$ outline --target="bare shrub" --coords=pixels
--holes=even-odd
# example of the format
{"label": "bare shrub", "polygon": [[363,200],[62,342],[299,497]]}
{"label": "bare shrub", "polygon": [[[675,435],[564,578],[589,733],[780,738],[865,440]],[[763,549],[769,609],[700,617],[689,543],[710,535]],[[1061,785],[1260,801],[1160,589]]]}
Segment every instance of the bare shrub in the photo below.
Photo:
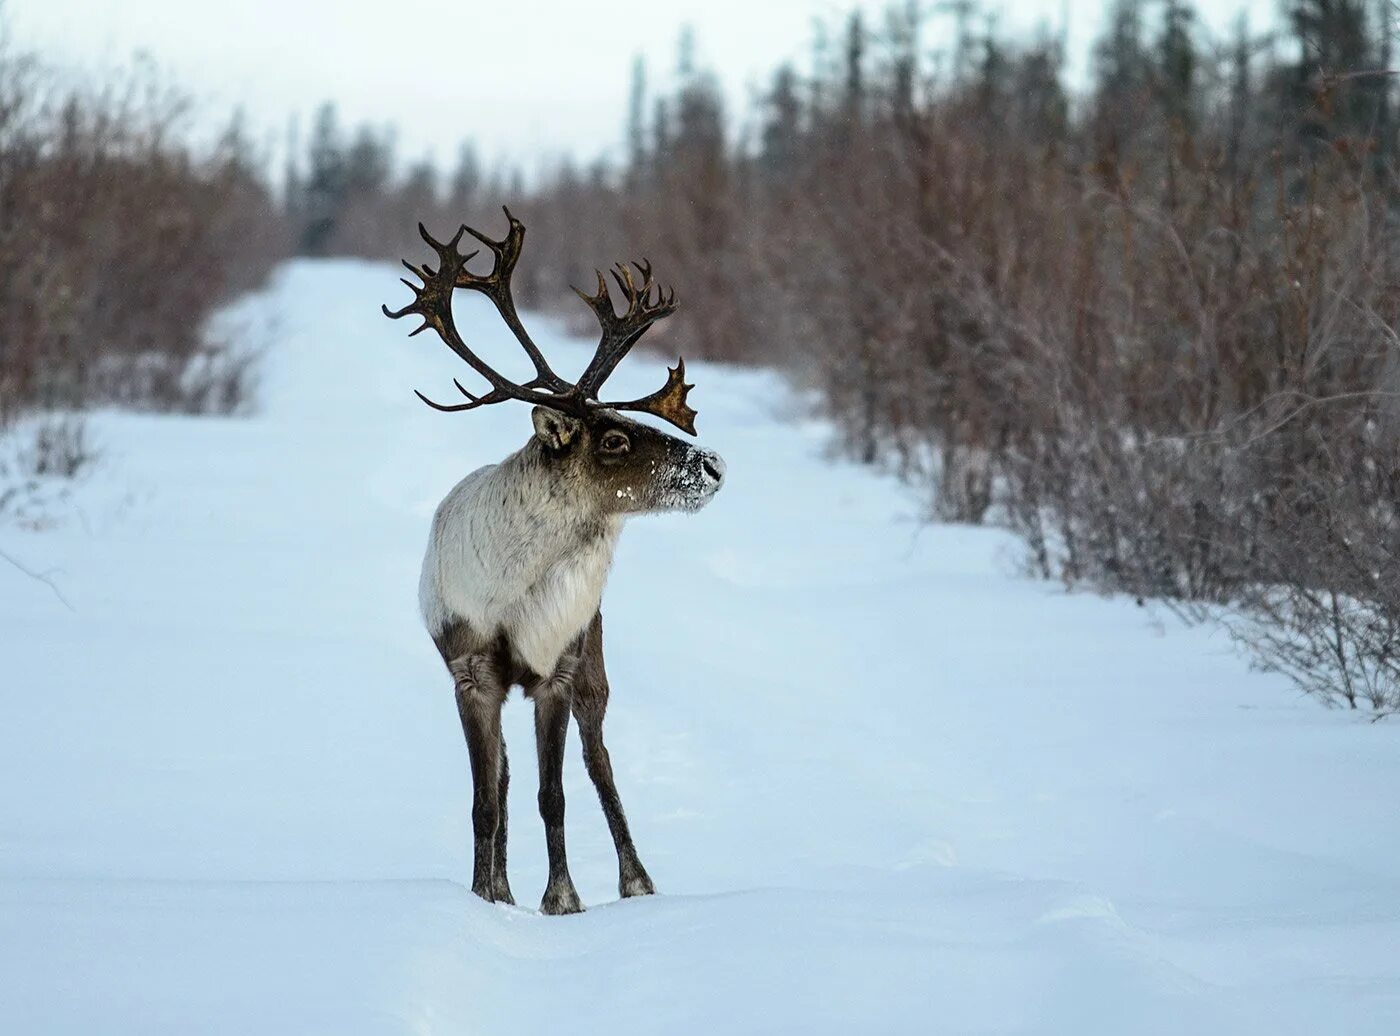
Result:
{"label": "bare shrub", "polygon": [[1313,436],[1322,450],[1304,475],[1275,498],[1253,565],[1258,582],[1231,596],[1220,614],[1235,637],[1250,650],[1260,667],[1286,674],[1303,690],[1330,704],[1368,705],[1377,716],[1400,711],[1400,449],[1373,411],[1349,435]]}
{"label": "bare shrub", "polygon": [[71,479],[96,461],[97,454],[90,440],[86,425],[79,417],[43,417],[27,430],[31,442],[19,451],[19,473],[24,476]]}
{"label": "bare shrub", "polygon": [[250,148],[236,120],[213,149],[198,154],[181,136],[189,104],[148,69],[138,67],[125,78],[95,90],[65,86],[26,57],[0,56],[0,413],[13,415],[35,409],[70,408],[103,402],[171,410],[233,409],[246,386],[248,373],[233,362],[212,363],[203,331],[207,315],[234,295],[257,285],[287,244]]}
{"label": "bare shrub", "polygon": [[0,520],[33,529],[43,529],[57,523],[69,497],[72,482],[89,472],[100,459],[100,452],[93,442],[89,428],[81,415],[67,414],[37,414],[11,422],[0,430]]}

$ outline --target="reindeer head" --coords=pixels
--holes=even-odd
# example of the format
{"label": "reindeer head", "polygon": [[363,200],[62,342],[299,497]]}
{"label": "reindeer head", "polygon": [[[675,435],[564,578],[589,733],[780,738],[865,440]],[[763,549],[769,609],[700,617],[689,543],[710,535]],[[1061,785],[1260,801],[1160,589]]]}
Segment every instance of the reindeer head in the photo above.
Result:
{"label": "reindeer head", "polygon": [[[505,209],[509,227],[506,238],[496,241],[463,224],[447,243],[436,241],[420,223],[418,232],[438,256],[437,268],[403,264],[421,280],[421,286],[404,279],[416,298],[397,312],[382,306],[385,315],[395,319],[414,313],[424,320],[411,336],[431,327],[448,347],[489,383],[490,389],[478,397],[453,379],[465,402],[444,406],[416,393],[426,404],[441,412],[462,412],[512,399],[532,403],[537,456],[581,499],[607,515],[699,509],[710,500],[723,482],[724,465],[719,455],[623,415],[624,411],[653,414],[693,436],[696,411],[688,406],[684,361],[679,360],[659,390],[634,400],[603,402],[598,395],[604,382],[650,326],[676,310],[676,295],[656,286],[646,259],[633,264],[642,278],[639,285],[627,263],[617,263],[611,272],[627,303],[623,314],[616,313],[603,273],[598,272],[595,295],[574,288],[599,318],[602,336],[593,357],[576,383],[569,383],[554,372],[518,318],[509,280],[521,253],[526,228]],[[452,293],[460,287],[487,295],[533,364],[536,376],[523,383],[512,382],[488,365],[468,347],[456,329],[451,307]],[[494,255],[492,272],[480,276],[465,268],[478,251],[461,254],[457,247],[465,233],[482,242]]]}

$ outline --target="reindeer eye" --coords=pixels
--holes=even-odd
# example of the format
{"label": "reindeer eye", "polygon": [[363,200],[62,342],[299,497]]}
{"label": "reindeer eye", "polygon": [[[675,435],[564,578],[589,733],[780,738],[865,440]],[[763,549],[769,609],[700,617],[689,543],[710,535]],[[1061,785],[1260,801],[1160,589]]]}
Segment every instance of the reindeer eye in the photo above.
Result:
{"label": "reindeer eye", "polygon": [[616,453],[622,452],[630,448],[630,443],[626,435],[618,431],[614,430],[606,433],[601,440],[601,447],[605,452]]}

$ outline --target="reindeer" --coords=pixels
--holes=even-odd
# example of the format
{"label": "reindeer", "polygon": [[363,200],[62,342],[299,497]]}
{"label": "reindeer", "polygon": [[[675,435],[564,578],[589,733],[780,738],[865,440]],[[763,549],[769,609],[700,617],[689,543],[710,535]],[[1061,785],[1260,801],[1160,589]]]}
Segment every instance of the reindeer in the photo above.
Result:
{"label": "reindeer", "polygon": [[[622,524],[627,515],[703,508],[723,484],[725,464],[717,454],[623,415],[623,411],[651,414],[694,436],[696,411],[688,407],[683,358],[655,393],[630,401],[600,402],[601,386],[649,327],[676,310],[675,292],[663,293],[645,260],[634,264],[642,283],[624,263],[611,270],[626,307],[619,316],[600,271],[595,295],[574,289],[596,313],[602,332],[595,354],[574,384],[556,375],[518,318],[510,280],[522,249],[525,227],[506,210],[509,232],[499,242],[463,225],[446,244],[435,240],[420,223],[418,232],[437,255],[437,269],[404,263],[422,284],[403,279],[416,297],[397,312],[381,307],[391,319],[416,314],[443,342],[490,385],[480,396],[453,382],[466,401],[446,406],[416,394],[436,411],[462,412],[511,400],[532,403],[533,437],[502,462],[473,471],[452,489],[436,510],[420,580],[422,618],[452,678],[473,778],[473,892],[487,901],[514,903],[507,876],[507,796],[509,769],[499,716],[510,687],[519,685],[534,703],[539,779],[538,805],[546,833],[549,875],[540,910],[549,915],[583,910],[568,869],[565,847],[562,765],[570,713],[578,723],[586,769],[597,791],[618,855],[620,896],[654,894],[655,886],[635,851],[601,730],[610,693],[604,663],[600,602]],[[534,378],[514,383],[485,363],[463,340],[454,323],[450,300],[459,287],[487,296],[534,366]],[[480,241],[495,257],[490,274],[472,274],[457,246],[465,233]]]}

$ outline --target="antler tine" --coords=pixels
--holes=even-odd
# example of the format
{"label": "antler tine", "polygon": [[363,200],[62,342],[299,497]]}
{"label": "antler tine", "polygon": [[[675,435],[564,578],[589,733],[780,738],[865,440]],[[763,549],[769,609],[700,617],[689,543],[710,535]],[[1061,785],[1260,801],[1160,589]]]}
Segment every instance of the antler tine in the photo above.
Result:
{"label": "antler tine", "polygon": [[[612,275],[622,289],[628,301],[628,315],[635,316],[638,309],[647,309],[654,308],[666,302],[665,294],[652,278],[652,267],[648,260],[644,258],[631,263],[642,274],[642,285],[637,287],[627,264],[619,262],[613,267]],[[653,289],[656,293],[656,302],[651,299]],[[674,294],[672,293],[672,305],[674,302]]]}
{"label": "antler tine", "polygon": [[438,403],[430,399],[416,389],[415,394],[418,398],[431,407],[441,412],[453,413],[466,411],[501,402],[516,397],[499,390],[494,389],[481,396],[473,395],[454,378],[453,383],[460,393],[468,399],[468,403],[451,405]]}
{"label": "antler tine", "polygon": [[507,236],[498,241],[465,224],[460,227],[459,234],[465,232],[480,241],[490,249],[494,258],[492,271],[485,275],[476,275],[464,272],[458,286],[472,288],[485,292],[502,283],[507,282],[518,260],[523,246],[524,226],[505,209],[509,223]]}
{"label": "antler tine", "polygon": [[[451,406],[436,403],[419,393],[420,399],[439,410],[454,412],[514,399],[557,408],[576,408],[576,402],[567,395],[571,387],[551,371],[531,342],[526,349],[536,366],[536,377],[523,384],[510,381],[475,354],[462,338],[455,325],[451,307],[452,294],[465,274],[465,264],[476,252],[464,256],[458,250],[458,243],[469,228],[461,226],[449,242],[438,242],[420,222],[418,231],[426,243],[437,253],[439,261],[436,271],[426,265],[419,267],[405,261],[404,265],[423,282],[420,286],[402,278],[414,295],[413,301],[398,310],[380,307],[386,316],[397,319],[410,315],[420,316],[424,322],[410,334],[415,335],[431,327],[448,347],[490,384],[491,390],[479,397],[474,396],[458,383],[458,389],[469,399],[468,403]],[[504,297],[509,302],[509,289],[507,280]],[[514,316],[513,302],[507,309]],[[504,317],[507,313],[497,301]],[[521,327],[516,338],[524,333]],[[520,343],[526,345],[527,336]],[[523,227],[517,237],[523,236]]]}
{"label": "antler tine", "polygon": [[638,293],[632,277],[630,268],[625,262],[616,262],[610,272],[622,290],[628,302],[628,313],[636,309]]}
{"label": "antler tine", "polygon": [[476,408],[479,404],[474,402],[458,405],[447,405],[438,403],[429,398],[420,391],[415,389],[414,394],[424,403],[430,407],[441,412],[448,413],[460,412]]}
{"label": "antler tine", "polygon": [[[449,254],[463,264],[478,253],[474,251],[464,256],[458,253],[457,248],[462,236],[465,227],[460,228],[448,242],[440,242],[433,238],[423,223],[419,221],[417,228],[421,237],[438,255],[440,259],[445,262]],[[405,259],[403,264],[416,271]]]}
{"label": "antler tine", "polygon": [[594,295],[590,295],[576,286],[571,286],[572,290],[593,309],[601,324],[612,317],[614,313],[606,281],[602,272],[595,269],[595,273],[597,280],[597,291]]}
{"label": "antler tine", "polygon": [[[599,289],[596,295],[590,296],[576,288],[576,292],[589,304],[599,319],[602,335],[594,356],[578,381],[576,390],[583,398],[596,400],[598,391],[616,367],[651,325],[675,311],[676,303],[674,289],[665,297],[660,287],[655,285],[650,263],[644,259],[634,264],[642,276],[642,284],[639,289],[629,266],[619,261],[610,272],[627,300],[627,309],[620,316],[613,308],[602,272],[597,272]],[[650,299],[654,287],[656,292],[656,302]]]}

